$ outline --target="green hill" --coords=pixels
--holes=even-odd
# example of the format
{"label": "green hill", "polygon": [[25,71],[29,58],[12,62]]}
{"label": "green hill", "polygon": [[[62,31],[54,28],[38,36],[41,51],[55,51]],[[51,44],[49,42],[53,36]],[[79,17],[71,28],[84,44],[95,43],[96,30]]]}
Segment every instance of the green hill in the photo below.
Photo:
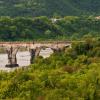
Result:
{"label": "green hill", "polygon": [[55,14],[64,16],[67,15],[89,15],[91,14],[96,15],[100,15],[100,0],[0,0],[0,16],[41,16],[39,15],[51,16],[55,15]]}

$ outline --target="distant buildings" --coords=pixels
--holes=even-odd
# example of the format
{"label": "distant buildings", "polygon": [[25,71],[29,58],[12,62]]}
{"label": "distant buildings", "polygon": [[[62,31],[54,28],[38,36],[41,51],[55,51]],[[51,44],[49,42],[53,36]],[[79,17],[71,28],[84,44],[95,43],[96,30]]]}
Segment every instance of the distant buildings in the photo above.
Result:
{"label": "distant buildings", "polygon": [[96,19],[100,19],[100,16],[97,16]]}
{"label": "distant buildings", "polygon": [[52,23],[56,23],[58,21],[62,19],[63,18],[53,18],[51,19]]}

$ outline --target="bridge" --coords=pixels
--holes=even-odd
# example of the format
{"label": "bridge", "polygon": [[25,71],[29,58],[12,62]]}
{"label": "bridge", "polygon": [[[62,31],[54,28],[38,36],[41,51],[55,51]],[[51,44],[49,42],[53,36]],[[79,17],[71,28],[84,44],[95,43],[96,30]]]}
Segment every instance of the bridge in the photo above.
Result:
{"label": "bridge", "polygon": [[67,47],[71,48],[71,42],[67,41],[62,41],[56,42],[58,41],[52,42],[48,42],[42,41],[44,42],[0,42],[0,47],[4,48],[5,49],[8,56],[8,65],[7,63],[6,67],[12,67],[10,68],[14,67],[18,67],[20,65],[17,64],[17,60],[16,55],[18,51],[21,47],[24,47],[28,49],[30,53],[31,58],[30,61],[31,65],[32,64],[34,59],[39,56],[39,54],[41,50],[41,49],[50,48],[55,52],[58,52],[65,49]]}

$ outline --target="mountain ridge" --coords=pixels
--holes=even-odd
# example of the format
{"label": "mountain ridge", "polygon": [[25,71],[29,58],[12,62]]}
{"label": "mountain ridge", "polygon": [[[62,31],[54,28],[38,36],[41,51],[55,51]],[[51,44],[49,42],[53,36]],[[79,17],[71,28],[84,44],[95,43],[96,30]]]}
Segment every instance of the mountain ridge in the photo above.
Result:
{"label": "mountain ridge", "polygon": [[86,15],[94,15],[99,16],[100,14],[100,1],[96,0],[95,1],[93,0],[80,0],[82,1],[76,0],[52,0],[54,1],[50,0],[16,0],[18,1],[14,0],[0,0],[0,16],[29,16],[33,17],[40,16],[49,16],[58,15],[62,16],[71,15],[75,16]]}

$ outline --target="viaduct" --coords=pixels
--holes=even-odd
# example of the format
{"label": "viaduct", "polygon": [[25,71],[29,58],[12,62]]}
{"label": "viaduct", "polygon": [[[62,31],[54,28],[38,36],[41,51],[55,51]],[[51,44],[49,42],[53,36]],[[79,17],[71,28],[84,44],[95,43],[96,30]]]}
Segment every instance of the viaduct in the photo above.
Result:
{"label": "viaduct", "polygon": [[31,65],[32,64],[34,59],[38,56],[39,56],[39,54],[41,50],[42,49],[47,48],[51,48],[54,52],[58,52],[66,48],[67,47],[71,48],[71,42],[67,41],[62,41],[56,42],[57,41],[53,42],[0,42],[0,47],[3,47],[5,49],[8,56],[8,64],[4,67],[10,67],[10,68],[14,67],[18,67],[20,65],[17,64],[17,60],[16,55],[20,47],[25,47],[29,50],[31,58],[30,61]]}

